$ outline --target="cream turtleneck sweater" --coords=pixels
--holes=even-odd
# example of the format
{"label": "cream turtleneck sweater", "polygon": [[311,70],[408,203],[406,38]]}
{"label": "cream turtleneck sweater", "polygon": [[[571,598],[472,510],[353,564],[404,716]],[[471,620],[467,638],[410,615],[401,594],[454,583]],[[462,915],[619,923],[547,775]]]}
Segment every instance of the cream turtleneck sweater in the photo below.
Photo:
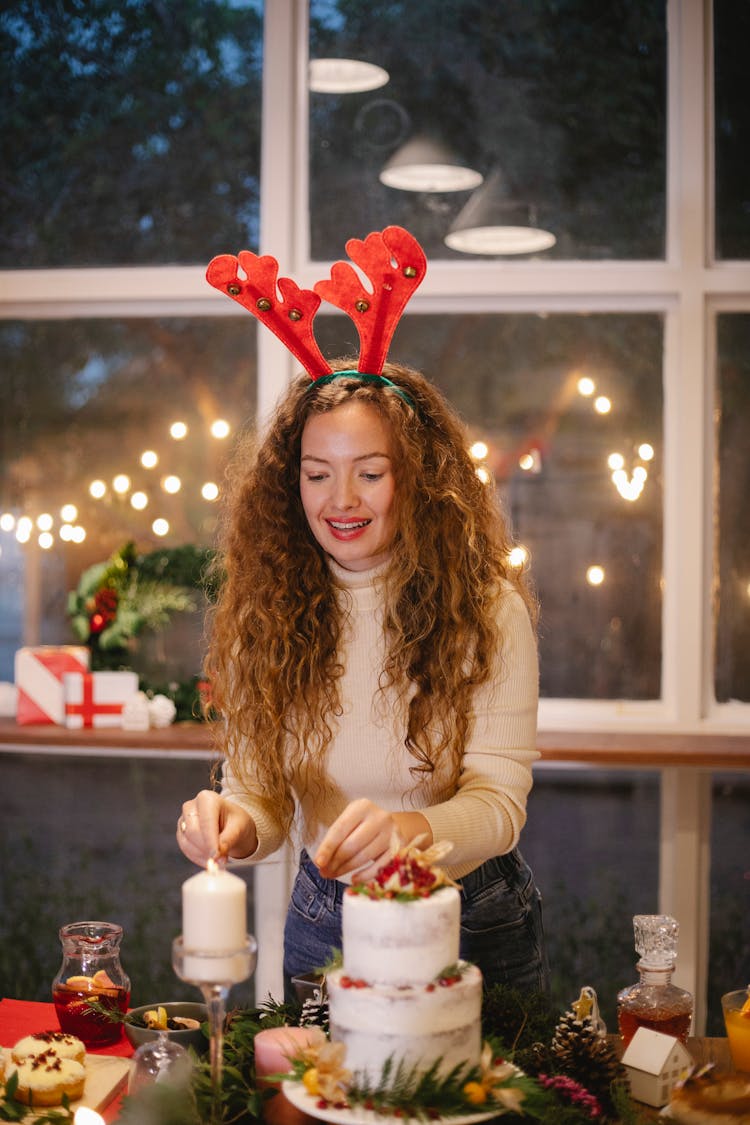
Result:
{"label": "cream turtleneck sweater", "polygon": [[[500,607],[501,652],[493,681],[479,689],[475,698],[473,730],[465,752],[458,787],[450,790],[439,770],[416,784],[408,769],[415,761],[403,744],[403,724],[397,723],[398,707],[377,691],[378,675],[383,663],[384,641],[378,578],[383,569],[354,574],[331,562],[345,616],[341,655],[345,675],[338,681],[343,712],[339,719],[325,760],[332,790],[327,798],[306,793],[299,777],[294,778],[301,842],[312,855],[326,831],[350,801],[364,796],[388,811],[419,810],[430,824],[435,842],[448,840],[454,844],[445,868],[453,878],[459,879],[489,858],[514,848],[526,818],[526,799],[532,783],[531,764],[538,756],[535,746],[538,687],[537,651],[528,613],[519,595],[509,585]],[[246,808],[255,821],[259,846],[248,862],[259,862],[283,843],[281,828],[246,790],[242,790],[227,764],[222,794]]]}

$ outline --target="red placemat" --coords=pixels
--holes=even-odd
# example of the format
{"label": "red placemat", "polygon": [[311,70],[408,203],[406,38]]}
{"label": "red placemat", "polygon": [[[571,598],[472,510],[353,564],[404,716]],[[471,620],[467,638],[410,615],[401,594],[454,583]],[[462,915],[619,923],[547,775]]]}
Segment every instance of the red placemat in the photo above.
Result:
{"label": "red placemat", "polygon": [[[13,1046],[21,1037],[41,1031],[59,1030],[59,1023],[54,1004],[5,998],[0,1001],[0,1046]],[[129,1057],[133,1054],[133,1048],[124,1035],[115,1043],[100,1047],[87,1048],[88,1053]]]}

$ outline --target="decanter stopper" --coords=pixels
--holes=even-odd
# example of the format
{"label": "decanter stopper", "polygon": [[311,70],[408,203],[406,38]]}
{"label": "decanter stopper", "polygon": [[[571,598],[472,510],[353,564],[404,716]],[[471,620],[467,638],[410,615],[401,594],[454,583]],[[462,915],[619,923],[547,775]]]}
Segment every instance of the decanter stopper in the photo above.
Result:
{"label": "decanter stopper", "polygon": [[674,967],[677,954],[677,942],[679,931],[679,923],[673,918],[667,915],[634,915],[633,920],[636,952],[640,955],[640,966],[647,969],[670,969]]}

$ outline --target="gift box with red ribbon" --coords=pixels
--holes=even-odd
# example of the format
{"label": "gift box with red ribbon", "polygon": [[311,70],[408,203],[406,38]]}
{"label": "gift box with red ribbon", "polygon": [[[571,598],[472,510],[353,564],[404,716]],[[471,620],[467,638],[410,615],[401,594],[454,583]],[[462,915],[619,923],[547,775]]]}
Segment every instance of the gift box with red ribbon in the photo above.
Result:
{"label": "gift box with red ribbon", "polygon": [[122,713],[125,702],[138,692],[138,675],[133,671],[100,671],[91,673],[68,673],[63,678],[63,684],[65,704],[65,725],[72,730],[87,727],[120,727],[122,723]]}
{"label": "gift box with red ribbon", "polygon": [[90,661],[90,651],[84,646],[28,646],[17,650],[15,657],[15,682],[17,690],[16,722],[21,725],[40,724],[50,724],[65,725],[63,677],[68,672],[88,672]]}

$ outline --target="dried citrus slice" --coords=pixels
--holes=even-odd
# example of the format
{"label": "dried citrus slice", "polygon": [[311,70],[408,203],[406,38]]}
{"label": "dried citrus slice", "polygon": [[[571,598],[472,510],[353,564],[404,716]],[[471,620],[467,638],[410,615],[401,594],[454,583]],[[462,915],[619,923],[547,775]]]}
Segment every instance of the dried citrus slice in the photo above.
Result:
{"label": "dried citrus slice", "polygon": [[149,1029],[161,1029],[166,1030],[167,1026],[168,1016],[166,1010],[163,1006],[159,1006],[157,1010],[149,1010],[143,1015],[144,1022]]}

